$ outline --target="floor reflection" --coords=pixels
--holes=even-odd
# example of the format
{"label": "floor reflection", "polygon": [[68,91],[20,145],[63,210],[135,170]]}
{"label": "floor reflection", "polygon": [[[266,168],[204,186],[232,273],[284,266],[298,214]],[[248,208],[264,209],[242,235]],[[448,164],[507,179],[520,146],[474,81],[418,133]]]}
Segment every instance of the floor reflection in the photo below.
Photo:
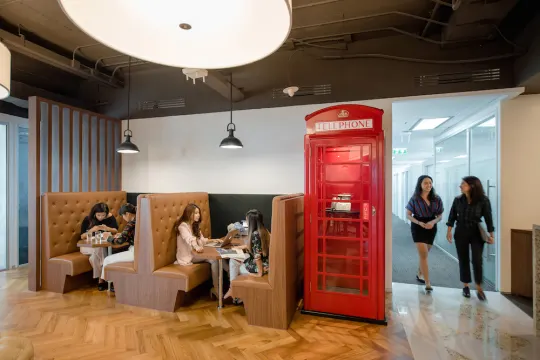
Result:
{"label": "floor reflection", "polygon": [[534,337],[533,320],[499,293],[487,292],[488,302],[483,303],[476,299],[474,290],[471,299],[462,298],[460,289],[438,288],[430,295],[426,295],[420,286],[405,284],[393,284],[392,302],[393,320],[403,323],[415,359],[423,360],[452,359],[480,360],[491,359],[497,360],[540,359],[540,338]]}

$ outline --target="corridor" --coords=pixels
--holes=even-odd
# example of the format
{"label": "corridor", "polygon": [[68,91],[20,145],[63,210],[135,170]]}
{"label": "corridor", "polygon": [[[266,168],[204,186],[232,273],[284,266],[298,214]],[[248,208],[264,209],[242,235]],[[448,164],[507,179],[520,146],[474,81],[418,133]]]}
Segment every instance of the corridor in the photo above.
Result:
{"label": "corridor", "polygon": [[[409,225],[404,221],[394,215],[392,221],[392,235],[393,239],[392,250],[393,257],[392,262],[392,281],[395,283],[419,284],[416,280],[416,274],[418,267],[418,258],[416,249],[411,236]],[[431,282],[434,287],[462,288],[459,278],[459,270],[458,263],[440,249],[434,246],[429,255],[429,265]],[[444,222],[440,222],[438,231],[445,231]],[[494,291],[493,287],[485,283],[485,290]]]}

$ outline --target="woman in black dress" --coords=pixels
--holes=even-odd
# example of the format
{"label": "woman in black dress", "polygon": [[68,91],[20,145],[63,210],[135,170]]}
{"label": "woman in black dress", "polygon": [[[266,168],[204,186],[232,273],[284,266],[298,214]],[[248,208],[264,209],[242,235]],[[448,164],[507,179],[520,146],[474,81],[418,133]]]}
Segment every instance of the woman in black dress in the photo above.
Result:
{"label": "woman in black dress", "polygon": [[[81,239],[86,239],[89,233],[97,233],[108,232],[114,235],[118,230],[118,225],[116,219],[110,212],[108,205],[104,203],[97,203],[92,208],[88,216],[83,219],[81,226]],[[104,291],[107,287],[106,283],[100,277],[105,256],[106,256],[106,248],[89,248],[81,247],[80,250],[82,254],[89,255],[89,261],[93,269],[93,278],[99,278],[98,287],[99,291]]]}
{"label": "woman in black dress", "polygon": [[428,254],[433,244],[437,231],[437,223],[441,220],[443,211],[443,204],[441,199],[434,191],[432,178],[427,175],[421,175],[418,179],[414,194],[411,198],[406,207],[407,211],[407,217],[411,222],[411,232],[413,240],[417,248],[419,259],[419,270],[417,276],[418,281],[425,284],[425,291],[430,293],[433,289],[431,285],[429,277]]}
{"label": "woman in black dress", "polygon": [[[459,262],[460,274],[460,280],[463,284],[463,296],[469,299],[470,295],[469,284],[471,281],[469,247],[472,254],[472,262],[477,292],[477,297],[482,301],[487,300],[482,288],[483,276],[483,260],[482,255],[485,242],[492,244],[494,243],[494,230],[490,200],[485,195],[481,181],[476,176],[466,176],[462,181],[460,187],[462,194],[454,199],[449,215],[447,224],[448,228],[447,233],[447,241],[452,244],[452,228],[457,221],[454,237]],[[482,217],[484,218],[489,234],[485,241],[481,232],[480,225]]]}

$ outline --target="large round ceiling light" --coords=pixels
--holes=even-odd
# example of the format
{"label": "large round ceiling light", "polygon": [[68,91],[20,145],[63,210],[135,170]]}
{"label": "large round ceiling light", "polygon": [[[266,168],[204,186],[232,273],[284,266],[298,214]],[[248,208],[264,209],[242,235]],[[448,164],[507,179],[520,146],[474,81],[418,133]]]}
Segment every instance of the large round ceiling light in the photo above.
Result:
{"label": "large round ceiling light", "polygon": [[0,99],[6,98],[10,96],[11,74],[11,54],[8,48],[0,41]]}
{"label": "large round ceiling light", "polygon": [[164,65],[187,68],[214,69],[235,67],[251,63],[266,57],[276,51],[288,37],[292,24],[292,11],[291,0],[58,0],[66,15],[84,32],[106,46],[136,58]]}

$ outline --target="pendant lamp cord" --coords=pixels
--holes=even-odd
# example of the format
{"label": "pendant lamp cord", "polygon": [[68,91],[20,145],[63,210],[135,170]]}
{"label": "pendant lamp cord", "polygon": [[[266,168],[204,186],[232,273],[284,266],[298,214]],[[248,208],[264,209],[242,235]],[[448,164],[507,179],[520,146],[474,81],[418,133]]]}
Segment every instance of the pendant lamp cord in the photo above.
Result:
{"label": "pendant lamp cord", "polygon": [[131,83],[131,55],[128,60],[128,90],[127,109],[127,130],[129,134],[130,132],[129,126],[130,120],[130,103]]}
{"label": "pendant lamp cord", "polygon": [[232,81],[232,73],[231,71],[230,78],[230,124],[234,123],[233,122],[233,118],[232,120],[233,114],[233,107],[232,90],[233,86]]}

